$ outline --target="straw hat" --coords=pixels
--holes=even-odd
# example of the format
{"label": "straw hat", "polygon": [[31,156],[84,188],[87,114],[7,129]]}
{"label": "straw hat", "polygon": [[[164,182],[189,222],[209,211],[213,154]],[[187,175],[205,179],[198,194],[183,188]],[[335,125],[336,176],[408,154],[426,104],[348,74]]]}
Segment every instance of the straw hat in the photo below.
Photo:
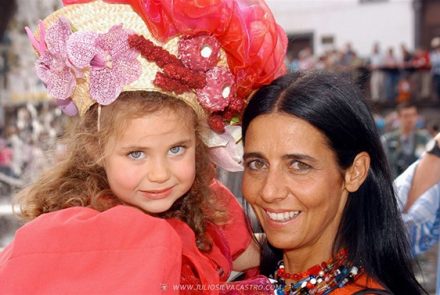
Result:
{"label": "straw hat", "polygon": [[[142,18],[128,4],[109,4],[102,1],[89,2],[91,3],[69,5],[58,10],[46,18],[43,22],[46,28],[52,27],[61,17],[67,20],[75,32],[84,32],[107,33],[114,26],[120,24],[127,28],[134,33],[139,34],[150,40],[160,46],[164,49],[175,55],[177,54],[178,42],[179,38],[174,38],[163,44],[156,40],[151,34]],[[150,90],[172,95],[174,94],[164,91],[153,84],[156,73],[162,70],[153,62],[148,61],[139,54],[137,59],[141,66],[141,72],[138,79],[124,86],[122,91]],[[85,113],[91,105],[96,102],[91,96],[89,92],[89,79],[86,74],[86,78],[77,80],[77,85],[71,97],[79,111],[80,115]],[[203,115],[204,113],[193,92],[187,92],[178,97],[184,99],[195,110],[198,115]],[[35,36],[41,36],[39,29]]]}
{"label": "straw hat", "polygon": [[64,0],[66,6],[56,11],[43,20],[34,34],[26,27],[27,33],[38,56],[36,63],[36,72],[47,88],[49,95],[54,98],[63,111],[69,115],[82,115],[94,104],[109,105],[124,91],[158,91],[181,99],[193,108],[199,117],[207,120],[214,132],[204,141],[210,146],[226,145],[225,139],[218,136],[225,133],[235,141],[237,132],[227,127],[237,123],[249,94],[262,85],[267,84],[285,72],[284,61],[287,39],[283,30],[276,24],[270,11],[263,0],[241,0],[207,1],[203,4],[195,0],[165,0],[158,3],[139,5],[144,1],[114,0],[110,1]]}

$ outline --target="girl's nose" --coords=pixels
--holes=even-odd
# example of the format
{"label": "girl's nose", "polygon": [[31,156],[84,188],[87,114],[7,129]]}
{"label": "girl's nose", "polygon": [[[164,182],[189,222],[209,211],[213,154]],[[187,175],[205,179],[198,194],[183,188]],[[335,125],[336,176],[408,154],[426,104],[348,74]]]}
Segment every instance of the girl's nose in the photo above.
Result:
{"label": "girl's nose", "polygon": [[162,159],[152,159],[149,166],[148,177],[149,181],[153,182],[162,183],[168,180],[170,176],[170,172],[167,161]]}

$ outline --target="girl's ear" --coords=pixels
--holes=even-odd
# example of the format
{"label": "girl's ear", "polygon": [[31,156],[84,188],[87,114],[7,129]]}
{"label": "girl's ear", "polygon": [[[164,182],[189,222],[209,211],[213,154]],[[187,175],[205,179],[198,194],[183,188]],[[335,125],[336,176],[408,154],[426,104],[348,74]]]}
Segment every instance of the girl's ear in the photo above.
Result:
{"label": "girl's ear", "polygon": [[365,152],[360,152],[362,153],[357,154],[355,158],[351,167],[346,171],[345,176],[345,188],[350,192],[356,192],[365,180],[368,175],[370,164],[370,158],[369,154]]}

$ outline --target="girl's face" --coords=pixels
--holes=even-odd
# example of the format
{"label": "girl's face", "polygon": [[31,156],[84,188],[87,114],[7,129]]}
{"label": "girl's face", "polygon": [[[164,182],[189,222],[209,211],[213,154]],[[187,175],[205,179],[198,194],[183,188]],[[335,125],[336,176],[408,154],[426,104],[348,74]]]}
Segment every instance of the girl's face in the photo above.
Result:
{"label": "girl's face", "polygon": [[245,154],[244,158],[245,168],[243,180],[243,195],[252,206],[270,243],[277,248],[292,251],[301,250],[301,253],[322,253],[325,260],[330,253],[346,202],[348,194],[344,187],[343,174],[338,167],[334,153],[329,147],[323,135],[315,128],[305,121],[287,114],[274,113],[259,116],[251,122],[246,135]]}
{"label": "girl's face", "polygon": [[164,109],[139,118],[131,120],[126,129],[119,138],[111,138],[106,147],[107,155],[104,166],[111,189],[120,200],[127,204],[137,207],[150,214],[157,214],[167,211],[175,201],[189,191],[194,181],[196,173],[195,164],[196,135],[194,127],[191,123],[184,123],[187,119],[168,109]]}

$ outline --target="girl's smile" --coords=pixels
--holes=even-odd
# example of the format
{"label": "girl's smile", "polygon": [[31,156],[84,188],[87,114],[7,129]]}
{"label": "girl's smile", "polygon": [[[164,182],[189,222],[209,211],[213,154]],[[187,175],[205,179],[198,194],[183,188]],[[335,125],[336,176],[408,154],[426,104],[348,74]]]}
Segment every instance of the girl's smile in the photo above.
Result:
{"label": "girl's smile", "polygon": [[144,190],[140,191],[144,196],[145,198],[153,200],[158,200],[166,198],[172,193],[173,187],[171,187],[167,188],[158,190]]}

